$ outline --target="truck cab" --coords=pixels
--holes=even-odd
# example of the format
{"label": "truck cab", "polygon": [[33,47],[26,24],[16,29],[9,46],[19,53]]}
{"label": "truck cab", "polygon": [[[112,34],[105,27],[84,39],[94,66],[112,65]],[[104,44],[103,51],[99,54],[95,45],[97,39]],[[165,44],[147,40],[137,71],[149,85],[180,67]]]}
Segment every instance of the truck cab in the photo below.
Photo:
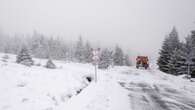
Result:
{"label": "truck cab", "polygon": [[143,67],[146,69],[148,69],[149,65],[149,61],[148,56],[137,56],[136,61],[136,68]]}

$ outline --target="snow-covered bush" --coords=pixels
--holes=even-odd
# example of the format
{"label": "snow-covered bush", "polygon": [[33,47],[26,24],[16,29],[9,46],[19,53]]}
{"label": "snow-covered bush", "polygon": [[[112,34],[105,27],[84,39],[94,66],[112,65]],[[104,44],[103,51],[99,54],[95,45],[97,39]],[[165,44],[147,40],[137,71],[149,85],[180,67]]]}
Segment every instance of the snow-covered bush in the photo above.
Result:
{"label": "snow-covered bush", "polygon": [[32,58],[29,53],[28,49],[24,46],[23,46],[21,50],[17,56],[16,61],[17,63],[22,64],[28,66],[32,66],[34,64],[34,60],[33,62]]}
{"label": "snow-covered bush", "polygon": [[55,69],[56,67],[56,66],[51,59],[49,59],[46,64],[45,67],[51,69]]}
{"label": "snow-covered bush", "polygon": [[41,63],[37,63],[37,64],[34,65],[36,66],[41,66]]}
{"label": "snow-covered bush", "polygon": [[8,55],[4,55],[2,58],[3,63],[4,62],[8,62],[6,61],[10,58],[9,57]]}

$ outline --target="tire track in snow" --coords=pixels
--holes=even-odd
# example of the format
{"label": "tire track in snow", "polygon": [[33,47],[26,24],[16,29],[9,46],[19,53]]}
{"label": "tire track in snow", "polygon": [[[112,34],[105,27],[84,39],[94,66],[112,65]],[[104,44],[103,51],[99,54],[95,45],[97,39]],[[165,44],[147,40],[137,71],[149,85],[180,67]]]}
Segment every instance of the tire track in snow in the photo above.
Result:
{"label": "tire track in snow", "polygon": [[120,82],[119,84],[124,88],[128,90],[130,99],[131,100],[132,110],[194,110],[195,108],[195,100],[192,99],[188,97],[185,97],[185,95],[179,92],[173,92],[172,88],[168,88],[168,86],[152,85],[152,86],[148,84],[144,83],[130,83]]}
{"label": "tire track in snow", "polygon": [[170,110],[166,104],[161,98],[156,90],[151,88],[149,85],[142,83],[131,83],[127,85],[124,84],[126,83],[120,83],[121,85],[122,86],[130,92],[129,95],[131,101],[132,109],[135,110],[162,110],[167,109],[165,110]]}

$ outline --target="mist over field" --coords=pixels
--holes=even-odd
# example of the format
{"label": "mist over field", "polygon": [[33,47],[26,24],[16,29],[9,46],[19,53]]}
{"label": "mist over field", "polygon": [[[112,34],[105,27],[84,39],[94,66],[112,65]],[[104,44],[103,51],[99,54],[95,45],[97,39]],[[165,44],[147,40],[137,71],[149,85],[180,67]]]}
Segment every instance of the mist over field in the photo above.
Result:
{"label": "mist over field", "polygon": [[191,30],[195,28],[195,18],[194,7],[195,1],[193,0],[147,0],[100,0],[96,1],[90,0],[20,0],[0,0],[0,31],[11,36],[17,35],[19,36],[23,35],[25,36],[32,35],[35,30],[47,36],[52,36],[56,37],[59,36],[70,41],[74,41],[78,39],[78,36],[82,35],[83,38],[90,41],[96,45],[104,45],[109,47],[113,47],[113,45],[118,44],[130,54],[135,55],[147,55],[153,57],[157,57],[159,49],[165,36],[170,32],[173,26],[175,26],[179,32],[179,36],[182,40],[189,34]]}

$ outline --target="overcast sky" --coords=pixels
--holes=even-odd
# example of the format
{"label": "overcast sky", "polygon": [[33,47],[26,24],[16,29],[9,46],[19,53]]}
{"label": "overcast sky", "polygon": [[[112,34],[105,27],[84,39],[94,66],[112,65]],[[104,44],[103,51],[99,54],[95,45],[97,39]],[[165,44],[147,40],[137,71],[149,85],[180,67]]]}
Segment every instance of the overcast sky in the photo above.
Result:
{"label": "overcast sky", "polygon": [[33,30],[36,30],[44,34],[49,35],[59,35],[71,40],[75,40],[81,34],[84,38],[94,42],[103,44],[108,45],[118,44],[124,48],[132,51],[137,54],[157,55],[162,42],[166,34],[170,32],[173,26],[175,26],[179,32],[180,38],[183,39],[193,29],[195,29],[195,0],[0,0],[0,29],[4,32],[14,36],[15,33],[24,34],[32,34]]}

